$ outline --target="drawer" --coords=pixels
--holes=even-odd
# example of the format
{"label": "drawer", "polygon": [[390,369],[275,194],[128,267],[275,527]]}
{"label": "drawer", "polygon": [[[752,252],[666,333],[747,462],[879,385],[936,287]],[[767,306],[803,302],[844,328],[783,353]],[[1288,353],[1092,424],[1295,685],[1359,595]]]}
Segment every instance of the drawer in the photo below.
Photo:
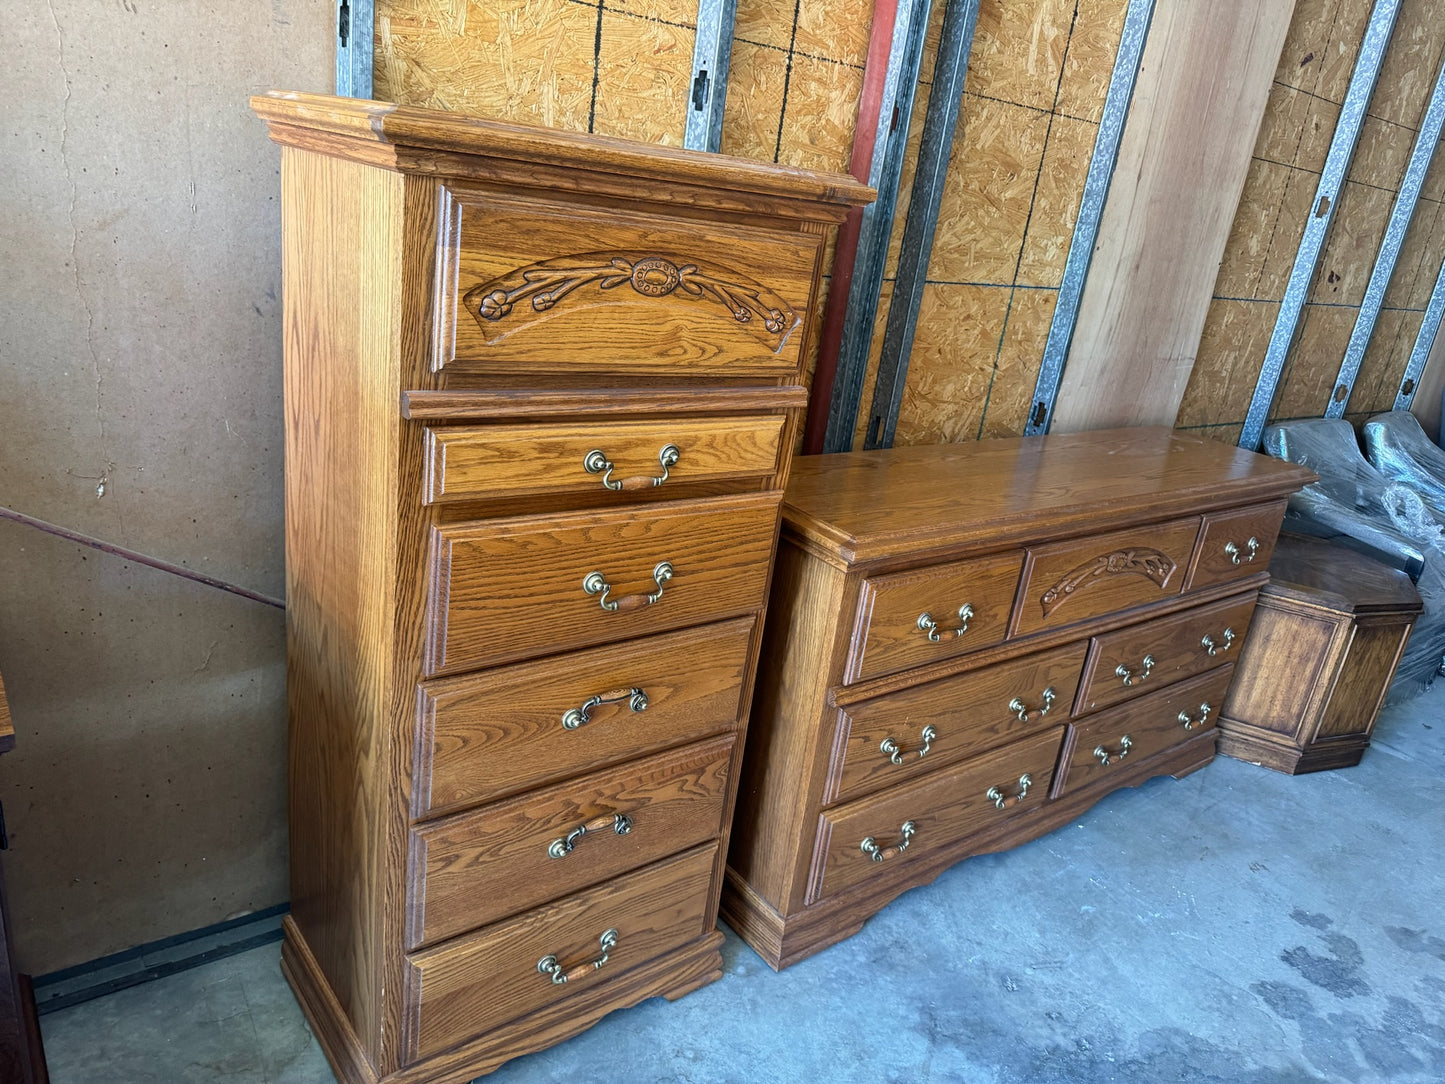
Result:
{"label": "drawer", "polygon": [[411,803],[412,817],[421,818],[492,800],[554,780],[734,728],[739,718],[741,689],[754,622],[747,618],[452,678],[421,684]]}
{"label": "drawer", "polygon": [[1241,510],[1205,516],[1200,544],[1191,569],[1186,589],[1191,590],[1244,577],[1267,569],[1283,519],[1287,501],[1278,501]]}
{"label": "drawer", "polygon": [[[590,989],[703,935],[714,926],[709,904],[717,847],[710,844],[420,953],[408,955],[404,965],[406,1009],[404,1047],[407,1062],[419,1060],[583,990]],[[553,961],[569,981],[557,984],[540,967]],[[601,968],[590,966],[606,956]]]}
{"label": "drawer", "polygon": [[646,508],[514,518],[433,527],[426,673],[431,676],[652,633],[755,611],[763,605],[781,497],[773,494],[660,504]]}
{"label": "drawer", "polygon": [[1079,789],[1107,776],[1130,768],[1153,755],[1213,729],[1235,668],[1231,663],[1200,676],[1140,698],[1110,712],[1070,726],[1052,796]]}
{"label": "drawer", "polygon": [[471,812],[428,823],[411,831],[406,945],[411,948],[462,933],[621,874],[719,835],[734,742],[732,735],[616,767]]}
{"label": "drawer", "polygon": [[1252,590],[1247,595],[1160,618],[1094,638],[1075,713],[1082,714],[1149,692],[1187,676],[1207,670],[1238,657],[1254,611],[1258,592]]}
{"label": "drawer", "polygon": [[813,272],[821,251],[823,235],[581,207],[479,193],[450,192],[442,229],[436,368],[449,371],[499,373],[543,372],[696,375],[793,375],[798,368],[802,316],[811,299]]}
{"label": "drawer", "polygon": [[1024,583],[1010,634],[1016,638],[1180,594],[1199,531],[1200,518],[1192,518],[1030,548],[1025,564]]}
{"label": "drawer", "polygon": [[733,417],[708,417],[564,424],[473,425],[427,429],[424,504],[547,493],[585,493],[607,488],[622,493],[664,485],[674,488],[696,482],[725,481],[770,476],[777,470],[783,415],[741,415]]}
{"label": "drawer", "polygon": [[993,752],[932,773],[920,779],[821,814],[807,898],[809,904],[922,855],[947,847],[1004,819],[1024,814],[1047,799],[1064,728],[1054,727]]}
{"label": "drawer", "polygon": [[900,782],[972,754],[1010,742],[1020,736],[1066,720],[1078,686],[1088,644],[1080,643],[981,669],[847,706],[839,710],[831,769],[824,802],[845,801],[880,786]]}
{"label": "drawer", "polygon": [[863,580],[852,644],[842,681],[848,684],[999,643],[1005,638],[1023,561],[1023,552],[1014,552]]}

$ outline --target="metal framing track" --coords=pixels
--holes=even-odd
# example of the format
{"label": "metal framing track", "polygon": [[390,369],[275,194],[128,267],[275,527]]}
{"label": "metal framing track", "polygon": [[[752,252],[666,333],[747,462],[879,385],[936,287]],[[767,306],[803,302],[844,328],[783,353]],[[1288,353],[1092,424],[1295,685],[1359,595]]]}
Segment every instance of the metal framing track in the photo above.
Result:
{"label": "metal framing track", "polygon": [[374,0],[337,0],[336,80],[337,96],[367,99],[373,97]]}
{"label": "metal framing track", "polygon": [[1330,399],[1325,409],[1325,417],[1337,418],[1344,415],[1370,341],[1407,232],[1413,219],[1425,175],[1435,153],[1445,121],[1445,57],[1442,63],[1396,199]]}
{"label": "metal framing track", "polygon": [[716,153],[720,147],[737,0],[699,0],[696,24],[696,35],[683,144],[685,148]]}
{"label": "metal framing track", "polygon": [[1025,436],[1046,434],[1051,424],[1067,355],[1073,338],[1085,284],[1124,129],[1156,0],[1130,0],[1080,205],[1030,410],[1024,429]]}
{"label": "metal framing track", "polygon": [[864,442],[865,450],[892,446],[957,125],[968,63],[979,12],[979,0],[947,0],[907,217],[901,242],[900,255]]}
{"label": "metal framing track", "polygon": [[859,234],[858,249],[846,307],[837,368],[832,387],[822,452],[851,451],[881,292],[926,31],[932,0],[900,0],[895,19],[868,180],[878,193],[878,200],[864,208]]}
{"label": "metal framing track", "polygon": [[1350,164],[1366,112],[1397,17],[1401,0],[1377,0],[1369,21],[1312,204],[1313,212],[1308,219],[1238,443],[1240,447],[1255,450],[1259,445],[1308,294]]}
{"label": "metal framing track", "polygon": [[1445,313],[1445,261],[1443,261],[1409,359],[1393,409],[1410,410],[1421,377]]}

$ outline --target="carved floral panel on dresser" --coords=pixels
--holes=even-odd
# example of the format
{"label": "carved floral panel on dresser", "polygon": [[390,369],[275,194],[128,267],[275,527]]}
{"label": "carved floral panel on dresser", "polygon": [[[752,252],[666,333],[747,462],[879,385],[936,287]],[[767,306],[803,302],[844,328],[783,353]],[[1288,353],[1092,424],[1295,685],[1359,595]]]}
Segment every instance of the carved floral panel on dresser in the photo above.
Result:
{"label": "carved floral panel on dresser", "polygon": [[796,463],[787,493],[761,670],[723,901],[723,916],[776,969],[847,937],[889,900],[969,855],[1009,848],[1058,827],[1116,788],[1198,769],[1214,756],[1219,711],[1265,575],[1247,556],[1271,548],[1286,495],[1313,478],[1304,469],[1166,429],[1137,429],[817,457]]}
{"label": "carved floral panel on dresser", "polygon": [[850,178],[374,103],[295,94],[253,99],[282,150],[292,891],[282,965],[340,1080],[358,1084],[458,1084],[588,1027],[607,1012],[653,996],[677,997],[721,975],[716,917],[784,485],[805,393],[800,373],[828,230],[872,192]]}

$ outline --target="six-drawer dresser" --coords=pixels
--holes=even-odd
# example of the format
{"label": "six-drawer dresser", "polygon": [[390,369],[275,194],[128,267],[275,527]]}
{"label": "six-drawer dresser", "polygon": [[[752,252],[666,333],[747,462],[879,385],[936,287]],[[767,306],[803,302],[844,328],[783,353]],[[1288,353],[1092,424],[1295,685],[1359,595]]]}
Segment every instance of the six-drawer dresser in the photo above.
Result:
{"label": "six-drawer dresser", "polygon": [[362,101],[280,93],[252,100],[282,149],[291,898],[282,965],[339,1077],[346,1082],[461,1082],[581,1030],[609,1011],[657,994],[675,998],[721,975],[717,911],[782,497],[805,391],[801,383],[829,229],[873,193],[850,178]]}
{"label": "six-drawer dresser", "polygon": [[850,935],[886,902],[969,855],[1007,848],[1052,830],[1116,788],[1201,767],[1215,755],[1217,722],[1290,493],[1315,477],[1302,468],[1168,429],[1135,429],[804,458],[795,463],[786,506],[722,908],[724,918],[777,969]]}

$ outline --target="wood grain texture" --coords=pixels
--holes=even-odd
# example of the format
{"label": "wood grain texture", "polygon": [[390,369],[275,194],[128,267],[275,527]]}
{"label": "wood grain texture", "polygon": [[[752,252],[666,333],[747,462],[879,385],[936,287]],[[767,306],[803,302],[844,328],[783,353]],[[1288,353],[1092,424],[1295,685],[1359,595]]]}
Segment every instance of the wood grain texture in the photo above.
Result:
{"label": "wood grain texture", "polygon": [[[631,490],[654,487],[654,480],[665,476],[661,453],[668,446],[677,449],[676,461],[666,464],[666,482],[670,491],[694,482],[766,477],[777,472],[784,417],[777,415],[582,423],[547,423],[430,428],[426,433],[429,453],[425,499],[428,504],[543,493],[596,492],[606,480],[624,487],[617,500],[625,504]],[[595,449],[613,466],[604,474],[586,469],[587,456]]]}
{"label": "wood grain texture", "polygon": [[[595,764],[621,761],[735,727],[740,716],[739,690],[749,657],[753,623],[750,618],[623,643],[464,676],[427,682],[421,686],[412,814],[418,818],[449,812],[584,771]],[[566,712],[583,708],[592,697],[621,689],[642,691],[647,705],[639,712],[625,700],[591,708],[586,722],[571,731],[562,725]]]}
{"label": "wood grain texture", "polygon": [[[433,545],[435,560],[427,675],[438,675],[728,617],[758,609],[763,605],[779,499],[776,495],[674,503],[653,509],[645,519],[622,510],[497,520],[435,528]],[[602,596],[584,591],[583,581],[596,570],[612,585],[608,601],[618,603],[616,613],[602,609]],[[645,602],[657,589],[653,569],[666,560],[674,570],[655,605]]]}
{"label": "wood grain texture", "polygon": [[[602,985],[638,964],[663,955],[706,933],[712,920],[705,907],[716,847],[708,846],[687,853],[429,951],[408,957],[406,981],[414,1011],[407,1030],[407,1062],[413,1062],[437,1053],[461,1041],[549,1005],[568,1000],[577,990]],[[599,937],[608,929],[617,930],[617,942],[603,968],[557,985],[537,967],[541,958],[553,954],[565,970],[600,957]]]}
{"label": "wood grain texture", "polygon": [[1160,0],[1155,9],[1094,252],[1052,424],[1053,432],[1066,432],[1117,425],[1173,424],[1195,359],[1221,257],[1224,251],[1294,6],[1293,0],[1234,0],[1205,4],[1181,0]]}
{"label": "wood grain texture", "polygon": [[7,698],[4,689],[3,680],[0,680],[0,753],[13,749],[15,741],[15,733]]}
{"label": "wood grain texture", "polygon": [[570,417],[607,417],[620,415],[706,413],[728,410],[738,411],[799,409],[807,404],[808,390],[800,385],[768,386],[660,386],[650,383],[647,387],[527,388],[462,388],[442,390],[407,390],[402,393],[402,417],[430,421],[456,421],[480,418],[495,419]]}
{"label": "wood grain texture", "polygon": [[[408,949],[434,943],[604,881],[715,837],[719,833],[734,741],[730,735],[702,744],[659,754],[640,762],[623,764],[471,812],[428,823],[413,829],[410,866]],[[613,825],[585,831],[560,858],[550,849],[576,828],[613,817]],[[616,815],[628,818],[625,834],[615,831]]]}
{"label": "wood grain texture", "polygon": [[1188,574],[1186,590],[1209,585],[1230,582],[1249,570],[1269,566],[1273,550],[1272,539],[1277,538],[1283,519],[1286,501],[1236,511],[1206,516],[1201,533],[1199,545]]}

